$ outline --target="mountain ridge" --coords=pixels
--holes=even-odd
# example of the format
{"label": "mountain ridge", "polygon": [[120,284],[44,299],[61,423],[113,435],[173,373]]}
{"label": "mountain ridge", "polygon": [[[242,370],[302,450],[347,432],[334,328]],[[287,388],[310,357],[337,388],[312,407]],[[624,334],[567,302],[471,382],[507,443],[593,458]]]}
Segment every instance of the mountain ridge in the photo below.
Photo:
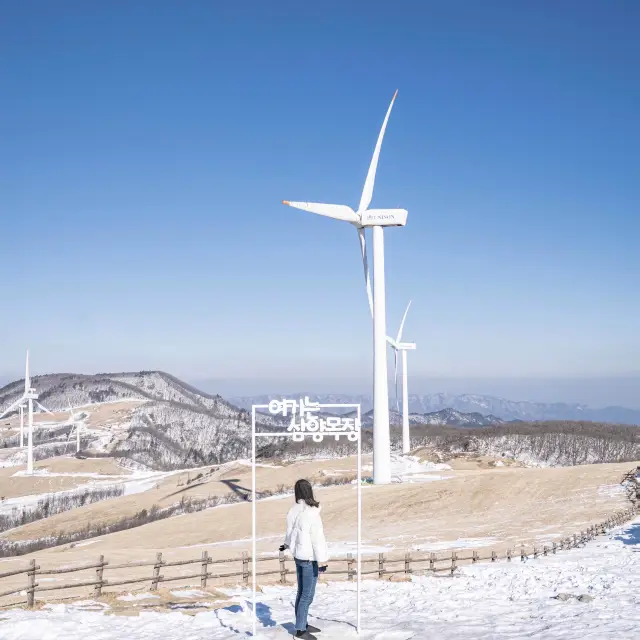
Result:
{"label": "mountain ridge", "polygon": [[[456,394],[436,393],[423,395],[409,394],[409,414],[429,414],[449,409],[465,413],[477,413],[507,421],[515,421],[580,420],[621,424],[640,425],[640,410],[616,406],[594,408],[578,403],[549,403],[526,401],[514,401],[489,395],[473,394]],[[315,394],[310,391],[284,395],[293,398],[309,396],[311,400],[327,403],[356,403],[361,405],[363,413],[369,411],[373,404],[371,396],[366,394]],[[250,410],[252,404],[263,404],[273,397],[283,397],[273,393],[270,397],[265,395],[232,397],[228,398],[234,405]],[[395,401],[390,401],[390,409],[395,408]]]}

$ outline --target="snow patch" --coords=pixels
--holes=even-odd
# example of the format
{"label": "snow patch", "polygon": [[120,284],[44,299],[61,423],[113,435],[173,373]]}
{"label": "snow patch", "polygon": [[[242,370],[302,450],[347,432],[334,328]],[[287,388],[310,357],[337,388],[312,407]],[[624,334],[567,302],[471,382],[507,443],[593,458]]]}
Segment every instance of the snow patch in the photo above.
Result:
{"label": "snow patch", "polygon": [[195,590],[177,590],[170,592],[172,596],[176,597],[185,598],[208,597],[211,595],[203,591]]}
{"label": "snow patch", "polygon": [[134,594],[130,593],[129,594],[120,596],[118,596],[116,600],[129,602],[130,601],[136,601],[150,599],[159,599],[159,596],[151,594],[145,593],[138,593]]}

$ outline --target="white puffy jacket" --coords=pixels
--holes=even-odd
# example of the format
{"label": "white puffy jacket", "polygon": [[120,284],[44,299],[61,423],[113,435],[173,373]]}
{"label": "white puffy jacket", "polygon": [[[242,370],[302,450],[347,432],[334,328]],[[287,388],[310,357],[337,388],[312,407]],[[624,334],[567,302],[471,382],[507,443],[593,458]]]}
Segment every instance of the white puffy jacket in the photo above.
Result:
{"label": "white puffy jacket", "polygon": [[287,517],[287,528],[285,543],[290,550],[294,558],[301,560],[314,560],[321,564],[328,562],[328,554],[319,507],[310,507],[302,498],[289,511]]}

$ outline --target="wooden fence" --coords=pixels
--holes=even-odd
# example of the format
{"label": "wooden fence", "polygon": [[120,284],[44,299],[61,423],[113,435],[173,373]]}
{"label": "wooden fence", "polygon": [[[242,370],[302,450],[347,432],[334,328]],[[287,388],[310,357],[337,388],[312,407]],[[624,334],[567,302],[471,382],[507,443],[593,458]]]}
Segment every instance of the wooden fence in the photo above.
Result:
{"label": "wooden fence", "polygon": [[[155,561],[111,564],[101,555],[96,563],[55,569],[41,569],[35,560],[31,560],[27,567],[0,573],[0,580],[25,575],[26,579],[22,585],[0,593],[0,598],[16,595],[26,594],[26,603],[29,608],[35,606],[36,594],[87,587],[93,587],[93,597],[102,596],[103,589],[148,582],[152,591],[156,591],[161,584],[176,582],[191,585],[199,579],[201,588],[206,588],[209,580],[222,581],[232,578],[240,579],[245,586],[249,584],[251,559],[246,551],[240,557],[221,559],[211,559],[207,551],[203,551],[200,558],[189,560],[164,561],[161,553],[157,554]],[[374,557],[361,558],[361,576],[371,576],[379,578],[400,574],[408,575],[431,572],[453,575],[461,564],[503,560],[509,561],[536,558],[579,546],[634,517],[640,508],[635,506],[624,511],[617,512],[604,521],[550,545],[537,546],[527,549],[523,546],[518,549],[509,548],[504,555],[491,551],[489,555],[481,555],[475,550],[466,555],[459,555],[456,550],[444,556],[406,552],[402,557],[392,557],[382,553]],[[287,584],[287,575],[295,575],[295,568],[288,569],[294,561],[281,552],[279,557],[260,557],[255,560],[260,563],[271,562],[278,567],[257,572],[257,576],[279,576],[280,583]],[[40,585],[37,581],[38,576],[72,573],[95,570],[95,577],[86,581],[52,586]],[[331,558],[330,569],[324,574],[342,575],[352,582],[357,576],[356,558],[349,553],[345,558]],[[105,571],[147,567],[153,573],[141,577],[122,580],[111,580],[104,578]],[[175,576],[165,575],[167,568],[199,564],[199,571]],[[232,564],[242,565],[235,571],[228,570]],[[338,568],[341,564],[346,564],[344,569]]]}

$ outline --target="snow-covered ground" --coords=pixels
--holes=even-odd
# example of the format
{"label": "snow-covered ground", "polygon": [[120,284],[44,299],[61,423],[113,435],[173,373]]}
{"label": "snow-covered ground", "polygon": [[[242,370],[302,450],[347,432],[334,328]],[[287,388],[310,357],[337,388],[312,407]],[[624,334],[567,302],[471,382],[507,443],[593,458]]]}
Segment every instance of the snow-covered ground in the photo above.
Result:
{"label": "snow-covered ground", "polygon": [[[415,456],[396,454],[391,454],[391,472],[392,482],[399,483],[406,482],[428,482],[446,479],[449,476],[433,473],[435,471],[451,471],[451,466],[444,463],[421,462],[419,458]],[[373,465],[363,465],[362,471],[373,471]]]}
{"label": "snow-covered ground", "polygon": [[[511,640],[515,638],[534,638],[542,640],[629,640],[640,637],[640,517],[634,522],[580,548],[522,563],[518,561],[463,567],[455,577],[417,577],[411,582],[364,581],[362,596],[362,638],[369,640],[403,640],[436,638],[440,640]],[[250,595],[246,590],[228,590],[229,606],[188,616],[181,613],[140,612],[139,616],[112,616],[101,613],[98,606],[86,601],[75,605],[55,605],[40,611],[9,610],[0,614],[0,636],[5,640],[83,640],[87,637],[109,640],[125,636],[130,640],[219,640],[244,637],[251,630]],[[355,638],[355,585],[337,582],[318,586],[311,622],[324,630],[323,639]],[[273,586],[258,594],[259,637],[270,640],[290,638],[295,588]],[[182,591],[192,595],[198,597],[197,591]],[[560,594],[569,594],[565,599],[555,598]]]}

